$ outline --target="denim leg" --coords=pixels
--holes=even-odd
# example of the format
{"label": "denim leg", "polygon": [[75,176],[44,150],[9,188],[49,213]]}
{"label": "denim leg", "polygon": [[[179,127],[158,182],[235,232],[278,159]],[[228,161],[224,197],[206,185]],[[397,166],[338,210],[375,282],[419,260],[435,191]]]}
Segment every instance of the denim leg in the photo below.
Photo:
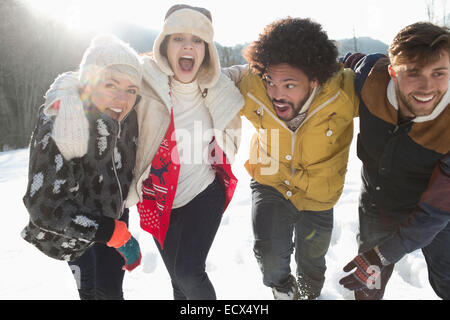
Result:
{"label": "denim leg", "polygon": [[124,300],[122,286],[125,272],[122,268],[124,264],[124,259],[117,251],[115,248],[109,247],[104,244],[99,243],[94,245],[95,256],[96,260],[96,300]]}
{"label": "denim leg", "polygon": [[180,241],[181,232],[177,232],[182,228],[181,226],[183,222],[183,216],[179,215],[176,210],[172,210],[170,220],[170,225],[164,241],[164,249],[162,249],[160,243],[154,237],[154,241],[159,251],[171,279],[174,300],[187,300],[187,298],[178,285],[174,274],[174,270],[179,241]]}
{"label": "denim leg", "polygon": [[104,244],[96,243],[90,248],[78,259],[68,263],[77,282],[79,294],[81,300],[123,300],[122,286],[124,275],[122,268],[124,261],[120,254],[113,248],[109,247]]}
{"label": "denim leg", "polygon": [[251,185],[252,191],[252,212],[254,239],[254,253],[262,273],[264,286],[273,287],[282,287],[287,281],[291,273],[290,265],[290,261],[294,248],[293,237],[293,233],[295,221],[293,213],[293,209],[289,202],[274,188],[252,181]]}
{"label": "denim leg", "polygon": [[445,300],[450,300],[450,223],[440,232],[439,232],[430,244],[422,249],[427,264],[430,284],[439,297]]}
{"label": "denim leg", "polygon": [[333,225],[333,209],[323,211],[303,211],[299,212],[299,218],[295,226],[295,237],[296,251],[297,273],[299,288],[300,298],[311,299],[319,296],[321,292],[325,279],[326,264],[325,257],[330,244]]}
{"label": "denim leg", "polygon": [[95,300],[95,261],[94,250],[91,246],[84,254],[77,259],[68,263],[69,266],[75,279],[80,299],[81,300]]}
{"label": "denim leg", "polygon": [[359,210],[359,230],[358,239],[359,245],[358,254],[371,249],[378,244],[389,237],[395,229],[396,225],[376,207],[372,204],[367,204],[361,205],[360,203]]}
{"label": "denim leg", "polygon": [[215,290],[206,273],[206,259],[220,224],[223,212],[225,201],[225,194],[217,178],[211,185],[185,206],[173,210],[169,227],[164,244],[164,249],[160,251],[171,278],[174,291],[174,299],[202,300],[209,300],[216,299]]}
{"label": "denim leg", "polygon": [[[101,243],[97,243],[92,246],[78,259],[68,263],[77,282],[79,294],[81,300],[123,300],[123,295],[122,286],[124,275],[124,270],[122,270],[124,263],[122,256],[115,249]],[[127,208],[119,220],[123,221],[128,225],[129,212]]]}
{"label": "denim leg", "polygon": [[[395,231],[397,227],[406,216],[400,213],[396,216],[379,209],[368,195],[363,195],[360,200],[359,209],[359,233],[358,237],[359,245],[358,254],[371,249],[389,237]],[[355,292],[355,300],[377,300],[382,299],[387,283],[391,276],[394,268],[394,264],[391,264],[383,269],[381,276],[381,288],[377,289],[363,289]]]}
{"label": "denim leg", "polygon": [[[122,268],[124,265],[124,259],[115,248],[109,247],[104,244],[98,243],[93,246],[94,254],[96,261],[96,266],[95,270],[96,274],[96,300],[123,300],[123,289],[122,289],[125,272]],[[125,222],[128,227],[129,213],[128,208],[119,220]]]}

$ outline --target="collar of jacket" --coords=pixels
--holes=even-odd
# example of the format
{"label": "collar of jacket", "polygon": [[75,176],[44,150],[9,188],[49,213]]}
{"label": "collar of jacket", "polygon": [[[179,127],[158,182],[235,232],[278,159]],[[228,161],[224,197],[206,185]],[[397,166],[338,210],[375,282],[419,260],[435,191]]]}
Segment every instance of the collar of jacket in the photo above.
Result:
{"label": "collar of jacket", "polygon": [[342,87],[342,83],[344,80],[344,67],[342,63],[339,63],[339,68],[337,72],[321,86],[321,90],[313,101],[312,104],[313,106],[309,109],[314,109],[319,104],[321,104],[320,100],[322,99],[327,100],[335,95],[337,91],[339,91]]}
{"label": "collar of jacket", "polygon": [[92,132],[98,133],[98,121],[102,121],[107,127],[112,129],[112,132],[115,136],[119,134],[119,122],[118,122],[104,113],[97,109],[96,105],[90,104],[84,106],[84,110],[89,123],[89,130]]}
{"label": "collar of jacket", "polygon": [[[443,112],[450,102],[450,90],[447,91],[439,103],[435,108],[431,114],[426,116],[419,116],[411,120],[416,123],[434,120],[436,118]],[[387,87],[387,96],[390,103],[394,108],[394,109],[398,111],[398,102],[395,90],[395,84],[391,78]],[[450,80],[449,85],[450,87]]]}
{"label": "collar of jacket", "polygon": [[301,124],[306,118],[308,109],[314,100],[316,96],[320,93],[321,89],[321,84],[313,89],[313,91],[310,95],[308,99],[300,109],[296,116],[292,119],[288,121],[285,121],[286,125],[293,131],[295,132]]}
{"label": "collar of jacket", "polygon": [[[106,114],[100,111],[94,104],[90,103],[88,104],[83,106],[84,111],[87,119],[91,122],[96,120],[100,118],[108,123],[117,124],[115,123],[119,124],[119,121],[117,121]],[[130,110],[120,122],[120,124],[124,123],[132,111],[134,110],[141,99],[141,95],[137,95],[136,101],[132,108]]]}
{"label": "collar of jacket", "polygon": [[143,56],[143,81],[146,81],[159,97],[167,108],[170,114],[171,103],[169,94],[170,90],[169,82],[169,78],[158,66],[153,58],[148,56]]}
{"label": "collar of jacket", "polygon": [[[213,121],[214,129],[223,130],[227,125],[240,111],[244,104],[244,100],[239,90],[231,80],[222,73],[221,72],[219,79],[213,87],[208,89],[208,93],[205,99],[205,104],[210,113]],[[168,111],[169,116],[172,105],[171,99],[169,94],[170,90],[169,76],[165,74],[151,57],[146,56],[144,59],[144,67],[143,78],[154,90],[166,106]]]}

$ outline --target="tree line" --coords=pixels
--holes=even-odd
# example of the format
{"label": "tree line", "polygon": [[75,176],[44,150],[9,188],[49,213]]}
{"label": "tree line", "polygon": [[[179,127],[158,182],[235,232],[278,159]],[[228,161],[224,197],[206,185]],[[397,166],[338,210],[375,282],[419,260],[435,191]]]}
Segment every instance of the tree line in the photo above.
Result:
{"label": "tree line", "polygon": [[[0,0],[0,151],[28,147],[31,134],[37,120],[37,111],[44,102],[45,93],[56,76],[65,71],[77,69],[84,51],[95,33],[75,33],[70,30],[62,23],[31,11],[24,3],[13,0]],[[151,51],[157,32],[133,25],[122,25],[116,24],[107,31],[115,34],[120,38],[129,43],[139,52]],[[240,53],[244,45],[233,48],[221,46],[217,44],[222,66],[246,63]]]}
{"label": "tree line", "polygon": [[38,108],[43,102],[43,96],[54,78],[62,71],[75,68],[80,59],[80,53],[85,45],[81,39],[73,39],[69,45],[64,41],[66,33],[63,27],[54,21],[42,19],[28,11],[24,5],[15,1],[0,1],[0,136],[0,150],[19,148],[27,146],[36,118]]}

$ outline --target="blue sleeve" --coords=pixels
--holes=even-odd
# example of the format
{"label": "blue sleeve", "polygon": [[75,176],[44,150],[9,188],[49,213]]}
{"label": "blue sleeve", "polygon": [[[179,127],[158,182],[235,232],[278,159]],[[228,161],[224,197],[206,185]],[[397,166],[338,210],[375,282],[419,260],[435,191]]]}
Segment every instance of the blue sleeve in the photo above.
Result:
{"label": "blue sleeve", "polygon": [[[348,58],[354,54],[352,52],[348,52],[344,57],[340,57],[339,60],[339,62],[343,63],[345,66],[346,61],[348,61]],[[347,67],[346,65],[345,67]]]}
{"label": "blue sleeve", "polygon": [[371,54],[360,57],[357,61],[352,63],[352,68],[355,72],[355,90],[358,96],[360,96],[361,91],[368,76],[373,67],[380,58],[387,57],[383,54]]}
{"label": "blue sleeve", "polygon": [[390,238],[379,245],[379,249],[383,256],[392,263],[399,261],[404,255],[420,248],[427,246],[434,239],[437,234],[447,226],[450,221],[450,154],[448,153],[436,166],[434,170],[428,187],[415,209],[406,223],[400,227],[396,233]]}

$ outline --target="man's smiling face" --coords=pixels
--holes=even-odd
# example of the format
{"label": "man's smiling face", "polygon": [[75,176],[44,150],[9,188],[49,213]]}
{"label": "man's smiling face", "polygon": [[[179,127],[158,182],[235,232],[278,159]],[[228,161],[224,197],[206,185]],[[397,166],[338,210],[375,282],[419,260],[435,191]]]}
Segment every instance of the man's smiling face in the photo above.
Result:
{"label": "man's smiling face", "polygon": [[426,116],[432,113],[435,108],[442,99],[448,89],[450,66],[450,61],[448,51],[442,50],[439,55],[439,59],[422,67],[416,63],[411,63],[395,66],[389,66],[390,75],[394,82],[400,112],[403,116],[408,117]]}

